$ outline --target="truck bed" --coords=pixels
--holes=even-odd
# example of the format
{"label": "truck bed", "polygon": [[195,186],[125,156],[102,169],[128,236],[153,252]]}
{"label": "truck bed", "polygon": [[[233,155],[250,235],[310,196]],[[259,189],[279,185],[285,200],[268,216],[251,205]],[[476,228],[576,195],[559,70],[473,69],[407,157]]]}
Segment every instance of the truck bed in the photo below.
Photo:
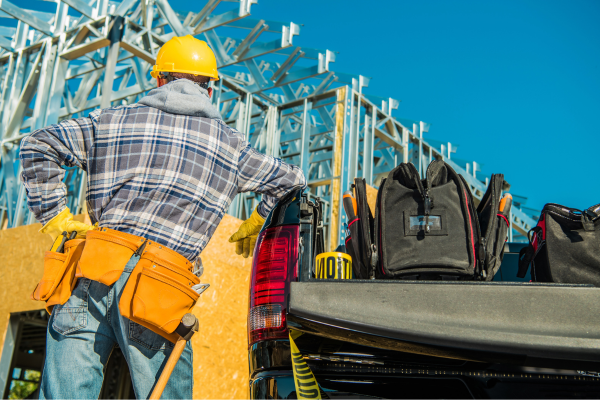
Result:
{"label": "truck bed", "polygon": [[291,283],[288,319],[288,327],[312,334],[374,347],[424,355],[473,361],[553,368],[592,369],[598,371],[600,356],[600,288],[585,285],[549,284],[517,282],[387,281],[353,280],[312,280]]}

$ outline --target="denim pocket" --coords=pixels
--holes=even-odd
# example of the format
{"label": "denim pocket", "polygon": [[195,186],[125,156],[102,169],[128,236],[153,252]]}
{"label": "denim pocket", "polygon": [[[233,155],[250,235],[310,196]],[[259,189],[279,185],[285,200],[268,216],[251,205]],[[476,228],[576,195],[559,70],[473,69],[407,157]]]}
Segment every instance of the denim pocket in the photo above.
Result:
{"label": "denim pocket", "polygon": [[163,350],[171,348],[175,345],[172,342],[168,340],[148,329],[132,321],[129,321],[129,339],[134,342],[139,344],[148,349],[153,350]]}
{"label": "denim pocket", "polygon": [[53,312],[53,321],[52,328],[57,332],[63,335],[67,335],[87,326],[88,295],[90,283],[90,280],[86,278],[80,278],[69,299],[64,305],[55,305]]}

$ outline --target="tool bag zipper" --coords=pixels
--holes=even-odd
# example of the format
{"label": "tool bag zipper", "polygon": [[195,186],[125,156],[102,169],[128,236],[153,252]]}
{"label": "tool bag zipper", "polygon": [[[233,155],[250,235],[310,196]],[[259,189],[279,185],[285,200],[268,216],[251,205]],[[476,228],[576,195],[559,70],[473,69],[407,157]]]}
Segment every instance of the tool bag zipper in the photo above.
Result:
{"label": "tool bag zipper", "polygon": [[482,239],[477,212],[474,206],[472,196],[469,196],[470,190],[465,178],[461,175],[457,174],[459,178],[458,185],[462,193],[459,195],[467,213],[469,221],[469,231],[468,240],[472,251],[474,275],[477,277],[481,277],[484,270],[485,243]]}
{"label": "tool bag zipper", "polygon": [[[473,202],[472,196],[469,196],[470,190],[466,180],[452,169],[448,167],[450,173],[451,179],[455,180],[459,189],[463,193],[459,193],[459,198],[464,208],[465,214],[469,221],[467,238],[469,245],[469,252],[472,256],[474,276],[481,276],[483,270],[484,261],[482,258],[485,254],[485,243],[482,239],[479,224],[478,217]],[[426,233],[430,233],[429,222],[429,216],[434,206],[434,200],[429,191],[432,186],[432,182],[435,174],[439,173],[439,166],[443,161],[434,162],[430,163],[426,171],[426,177],[423,181],[416,178],[417,187],[423,199],[426,229]],[[418,177],[418,172],[414,166],[410,164],[417,175]],[[432,168],[438,168],[437,172]]]}

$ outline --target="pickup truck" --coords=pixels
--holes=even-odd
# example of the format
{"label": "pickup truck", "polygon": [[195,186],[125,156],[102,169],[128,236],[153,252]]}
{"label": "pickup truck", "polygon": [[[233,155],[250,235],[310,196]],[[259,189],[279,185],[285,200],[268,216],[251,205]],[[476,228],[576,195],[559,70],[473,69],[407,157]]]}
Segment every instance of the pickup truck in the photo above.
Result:
{"label": "pickup truck", "polygon": [[316,378],[323,398],[600,398],[600,313],[600,289],[589,285],[533,283],[515,278],[517,255],[523,244],[509,243],[501,269],[492,282],[466,281],[346,280],[315,279],[315,255],[324,251],[321,204],[299,191],[282,199],[266,220],[257,242],[251,277],[248,325],[250,381],[250,397],[254,399],[297,398],[290,351],[289,328],[303,333],[294,341]]}

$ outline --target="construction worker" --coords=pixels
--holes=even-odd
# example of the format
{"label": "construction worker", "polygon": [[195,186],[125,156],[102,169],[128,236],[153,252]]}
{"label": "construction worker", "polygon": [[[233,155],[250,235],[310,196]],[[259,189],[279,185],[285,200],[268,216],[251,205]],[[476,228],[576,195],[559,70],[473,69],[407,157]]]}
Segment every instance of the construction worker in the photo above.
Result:
{"label": "construction worker", "polygon": [[[306,181],[300,169],[254,150],[241,133],[227,126],[211,102],[212,90],[208,83],[219,79],[215,57],[206,43],[189,35],[170,39],[159,51],[151,75],[157,79],[158,88],[152,90],[136,104],[92,111],[88,117],[67,120],[36,131],[22,141],[20,155],[29,208],[43,225],[41,232],[49,234],[54,241],[63,232],[77,232],[77,237],[84,237],[91,226],[75,221],[66,204],[65,167],[77,166],[87,172],[87,208],[92,223],[161,244],[192,262],[198,259],[236,194],[251,191],[263,194],[262,201],[230,241],[237,242],[236,251],[246,257],[250,255],[258,232],[278,199],[295,189],[306,187]],[[122,291],[140,256],[134,253],[115,283],[109,286],[87,278],[80,278],[66,304],[54,306],[48,326],[46,355],[40,391],[40,398],[98,398],[103,383],[103,371],[113,349],[118,345],[127,360],[137,398],[147,398],[173,346],[171,342],[150,330],[123,317],[118,306]],[[163,398],[192,398],[193,375],[191,346],[189,341],[163,394]]]}

